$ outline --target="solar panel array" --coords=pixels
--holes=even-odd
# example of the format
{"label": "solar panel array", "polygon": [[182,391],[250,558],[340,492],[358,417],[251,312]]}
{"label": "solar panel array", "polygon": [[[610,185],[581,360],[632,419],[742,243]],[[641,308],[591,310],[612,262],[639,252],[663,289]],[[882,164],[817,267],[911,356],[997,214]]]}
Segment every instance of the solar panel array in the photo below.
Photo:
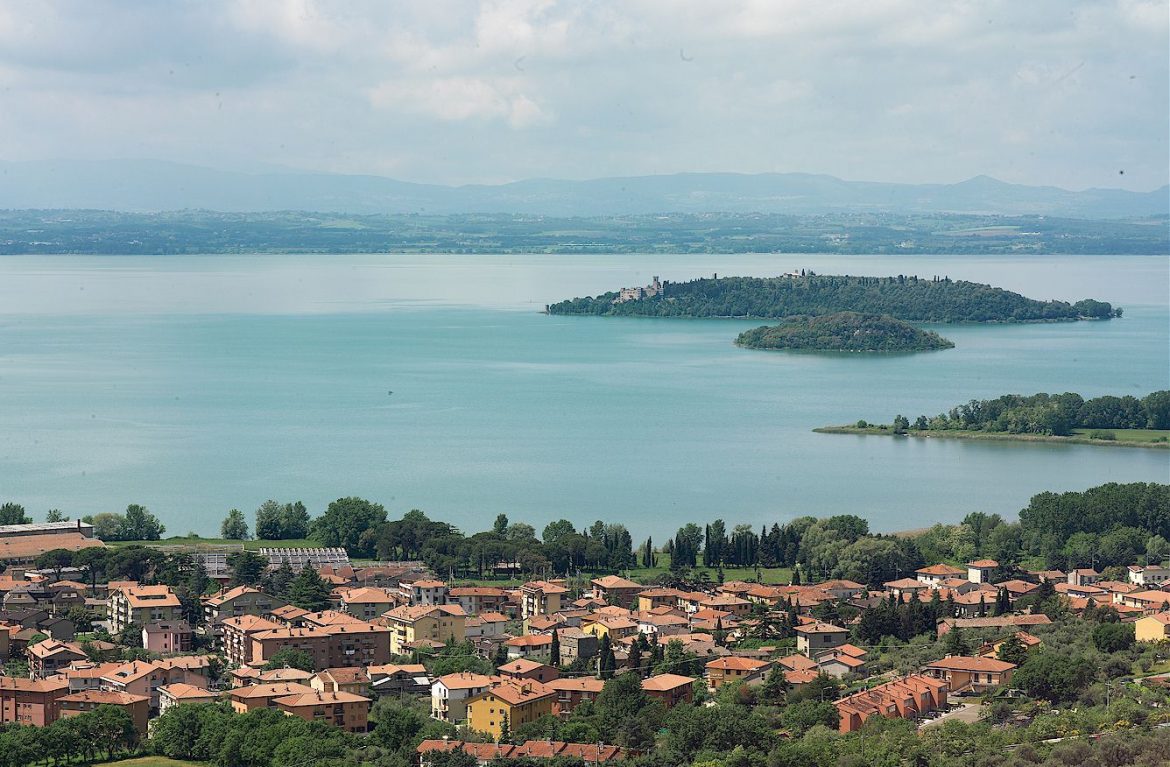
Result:
{"label": "solar panel array", "polygon": [[268,558],[271,565],[278,566],[287,562],[293,569],[301,569],[307,564],[315,568],[325,565],[346,566],[350,564],[348,552],[343,548],[260,548],[258,553]]}

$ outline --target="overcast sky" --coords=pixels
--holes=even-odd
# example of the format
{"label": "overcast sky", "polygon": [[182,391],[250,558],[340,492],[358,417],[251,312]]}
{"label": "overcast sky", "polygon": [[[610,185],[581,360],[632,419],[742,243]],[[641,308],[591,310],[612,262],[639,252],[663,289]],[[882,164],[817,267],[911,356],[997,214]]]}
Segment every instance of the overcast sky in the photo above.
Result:
{"label": "overcast sky", "polygon": [[496,182],[535,177],[581,178],[697,171],[826,173],[854,180],[953,182],[983,173],[1017,183],[1148,190],[1166,183],[1170,172],[1170,2],[1011,0],[1000,2],[780,0],[686,2],[682,0],[443,2],[277,1],[202,2],[11,0],[0,5],[0,160],[153,158],[248,170],[270,165],[445,183]]}

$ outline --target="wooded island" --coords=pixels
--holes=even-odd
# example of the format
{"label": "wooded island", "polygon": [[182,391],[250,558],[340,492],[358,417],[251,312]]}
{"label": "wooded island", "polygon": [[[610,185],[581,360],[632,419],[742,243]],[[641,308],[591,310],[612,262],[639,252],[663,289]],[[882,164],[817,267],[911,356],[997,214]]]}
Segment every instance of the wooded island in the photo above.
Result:
{"label": "wooded island", "polygon": [[1105,319],[1121,316],[1121,310],[1107,302],[1085,299],[1075,303],[1036,300],[989,285],[941,277],[921,278],[917,276],[868,277],[844,275],[819,275],[805,270],[777,277],[711,277],[676,283],[656,280],[645,288],[628,288],[595,296],[563,301],[547,306],[549,314],[699,318],[745,318],[778,319],[799,315],[816,316],[848,311],[890,316],[908,322],[1024,322]]}
{"label": "wooded island", "polygon": [[954,344],[936,333],[919,329],[908,323],[886,315],[863,314],[856,312],[840,312],[822,316],[797,316],[788,318],[777,326],[763,326],[741,333],[736,340],[737,345],[752,349],[771,350],[803,350],[857,352],[898,352],[927,351],[953,348]]}

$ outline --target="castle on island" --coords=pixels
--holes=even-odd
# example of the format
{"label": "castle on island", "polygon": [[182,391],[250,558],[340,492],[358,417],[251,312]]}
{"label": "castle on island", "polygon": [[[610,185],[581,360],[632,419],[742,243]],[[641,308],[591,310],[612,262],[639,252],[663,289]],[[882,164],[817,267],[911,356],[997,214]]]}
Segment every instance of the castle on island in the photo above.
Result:
{"label": "castle on island", "polygon": [[[651,284],[641,287],[634,287],[622,288],[612,303],[615,304],[655,297],[661,295],[665,295],[669,282],[660,280],[659,276],[653,276]],[[793,279],[815,276],[814,271],[803,269],[786,272],[781,276]],[[711,279],[718,280],[717,272]]]}
{"label": "castle on island", "polygon": [[638,287],[622,288],[619,292],[618,297],[613,300],[614,304],[654,297],[660,295],[664,295],[667,288],[668,282],[660,280],[659,276],[655,275],[649,285],[642,287]]}

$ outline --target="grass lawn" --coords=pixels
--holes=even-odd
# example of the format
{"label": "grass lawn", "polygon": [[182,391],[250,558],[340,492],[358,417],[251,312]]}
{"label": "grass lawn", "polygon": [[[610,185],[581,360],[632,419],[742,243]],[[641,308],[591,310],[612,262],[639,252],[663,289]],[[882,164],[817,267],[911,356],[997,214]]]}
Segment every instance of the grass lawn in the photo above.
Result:
{"label": "grass lawn", "polygon": [[320,547],[320,543],[310,539],[268,540],[249,540],[243,541],[211,538],[185,537],[171,537],[156,541],[106,541],[107,545],[113,547],[122,547],[132,545],[163,546],[233,546],[242,544],[245,549],[252,550],[263,548]]}
{"label": "grass lawn", "polygon": [[1162,441],[1170,441],[1170,430],[1138,429],[1105,429],[1101,430],[1087,429],[1075,429],[1073,433],[1079,436],[1089,437],[1093,431],[1102,431],[1114,434],[1118,442],[1142,442],[1146,443]]}
{"label": "grass lawn", "polygon": [[[633,580],[644,582],[649,581],[670,572],[670,555],[665,553],[658,553],[658,564],[652,568],[639,567],[630,569],[628,575]],[[760,582],[767,584],[788,584],[791,579],[792,571],[788,568],[762,568],[759,570]],[[756,568],[744,568],[725,566],[723,570],[725,581],[744,580],[755,580],[757,576]],[[692,573],[695,577],[701,572],[705,572],[712,583],[717,581],[718,568],[700,567],[693,568]]]}
{"label": "grass lawn", "polygon": [[207,763],[176,760],[161,756],[148,756],[107,762],[97,763],[93,767],[104,767],[108,765],[118,767],[207,767]]}

